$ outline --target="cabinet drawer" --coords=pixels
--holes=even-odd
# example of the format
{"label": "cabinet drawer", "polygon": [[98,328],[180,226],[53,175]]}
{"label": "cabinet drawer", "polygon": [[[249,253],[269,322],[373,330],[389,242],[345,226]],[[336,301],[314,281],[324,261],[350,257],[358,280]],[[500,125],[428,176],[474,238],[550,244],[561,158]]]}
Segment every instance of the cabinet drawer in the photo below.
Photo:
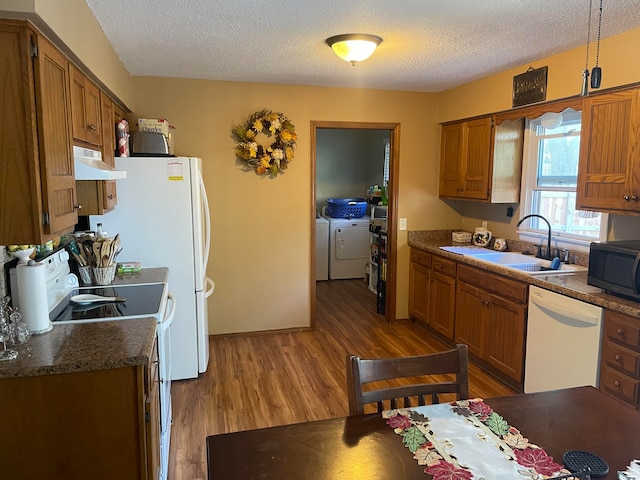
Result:
{"label": "cabinet drawer", "polygon": [[640,321],[629,316],[616,312],[605,310],[605,338],[609,338],[613,340],[617,343],[621,343],[635,349],[640,348]]}
{"label": "cabinet drawer", "polygon": [[621,346],[605,340],[603,346],[603,351],[602,358],[608,365],[622,370],[629,374],[637,377],[640,376],[640,353],[627,349]]}
{"label": "cabinet drawer", "polygon": [[432,261],[432,270],[455,278],[456,272],[456,262],[434,255]]}
{"label": "cabinet drawer", "polygon": [[602,370],[601,375],[599,388],[624,400],[634,405],[637,403],[637,395],[640,382],[639,380],[625,375],[605,366]]}
{"label": "cabinet drawer", "polygon": [[410,253],[410,260],[412,263],[416,263],[425,267],[431,268],[432,264],[432,255],[430,254],[415,248],[411,248]]}
{"label": "cabinet drawer", "polygon": [[463,281],[467,283],[478,287],[486,291],[494,292],[503,298],[507,298],[522,303],[527,303],[528,284],[517,282],[493,273],[486,272],[480,269],[463,265],[458,265],[458,280]]}

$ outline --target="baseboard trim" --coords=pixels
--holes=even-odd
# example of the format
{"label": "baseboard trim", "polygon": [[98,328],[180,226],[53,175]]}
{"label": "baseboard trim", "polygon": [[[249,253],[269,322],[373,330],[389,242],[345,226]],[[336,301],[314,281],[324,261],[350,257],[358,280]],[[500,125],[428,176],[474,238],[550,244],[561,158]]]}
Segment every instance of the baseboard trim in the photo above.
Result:
{"label": "baseboard trim", "polygon": [[229,333],[225,334],[209,335],[209,339],[220,339],[233,338],[250,337],[270,335],[280,334],[284,334],[308,332],[313,330],[309,327],[295,327],[291,328],[261,331],[247,332]]}

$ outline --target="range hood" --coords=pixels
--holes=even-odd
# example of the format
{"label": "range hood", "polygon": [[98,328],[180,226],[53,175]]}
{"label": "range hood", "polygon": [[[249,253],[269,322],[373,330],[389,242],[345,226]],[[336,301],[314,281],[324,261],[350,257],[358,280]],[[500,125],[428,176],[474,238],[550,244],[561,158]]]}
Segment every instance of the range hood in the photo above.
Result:
{"label": "range hood", "polygon": [[100,151],[74,145],[73,148],[75,175],[75,180],[114,180],[126,178],[126,171],[116,169],[102,162]]}

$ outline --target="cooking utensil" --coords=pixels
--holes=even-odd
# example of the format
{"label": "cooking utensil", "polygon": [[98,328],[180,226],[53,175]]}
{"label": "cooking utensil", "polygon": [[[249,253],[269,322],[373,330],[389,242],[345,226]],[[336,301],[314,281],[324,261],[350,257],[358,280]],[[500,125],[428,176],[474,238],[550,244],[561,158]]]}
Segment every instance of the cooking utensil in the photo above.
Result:
{"label": "cooking utensil", "polygon": [[100,266],[104,268],[110,266],[110,255],[112,239],[105,238],[102,242],[101,245],[100,262]]}
{"label": "cooking utensil", "polygon": [[70,301],[76,303],[80,304],[84,304],[100,302],[125,302],[126,298],[117,296],[113,297],[109,297],[92,294],[78,294],[80,295],[75,295],[70,298]]}
{"label": "cooking utensil", "polygon": [[93,243],[92,248],[93,255],[94,259],[94,262],[97,267],[101,267],[101,242],[97,241]]}
{"label": "cooking utensil", "polygon": [[113,264],[116,256],[119,252],[121,244],[121,240],[120,239],[119,234],[116,234],[111,245],[110,253],[109,258],[109,265]]}
{"label": "cooking utensil", "polygon": [[94,256],[92,252],[92,250],[88,245],[84,244],[81,246],[83,246],[84,258],[86,259],[87,265],[95,265],[95,261]]}
{"label": "cooking utensil", "polygon": [[76,261],[78,262],[79,266],[86,266],[86,262],[85,261],[81,255],[76,253],[73,250],[72,253]]}

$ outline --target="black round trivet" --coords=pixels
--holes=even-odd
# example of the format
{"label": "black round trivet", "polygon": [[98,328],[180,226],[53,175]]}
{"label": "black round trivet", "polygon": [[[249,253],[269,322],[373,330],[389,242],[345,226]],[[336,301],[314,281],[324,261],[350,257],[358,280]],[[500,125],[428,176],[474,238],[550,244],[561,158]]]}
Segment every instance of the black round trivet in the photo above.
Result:
{"label": "black round trivet", "polygon": [[575,473],[579,472],[587,466],[591,469],[590,477],[601,477],[607,475],[609,471],[609,467],[606,461],[602,458],[589,452],[573,450],[575,451],[567,451],[563,456],[563,462],[565,466],[570,472]]}

